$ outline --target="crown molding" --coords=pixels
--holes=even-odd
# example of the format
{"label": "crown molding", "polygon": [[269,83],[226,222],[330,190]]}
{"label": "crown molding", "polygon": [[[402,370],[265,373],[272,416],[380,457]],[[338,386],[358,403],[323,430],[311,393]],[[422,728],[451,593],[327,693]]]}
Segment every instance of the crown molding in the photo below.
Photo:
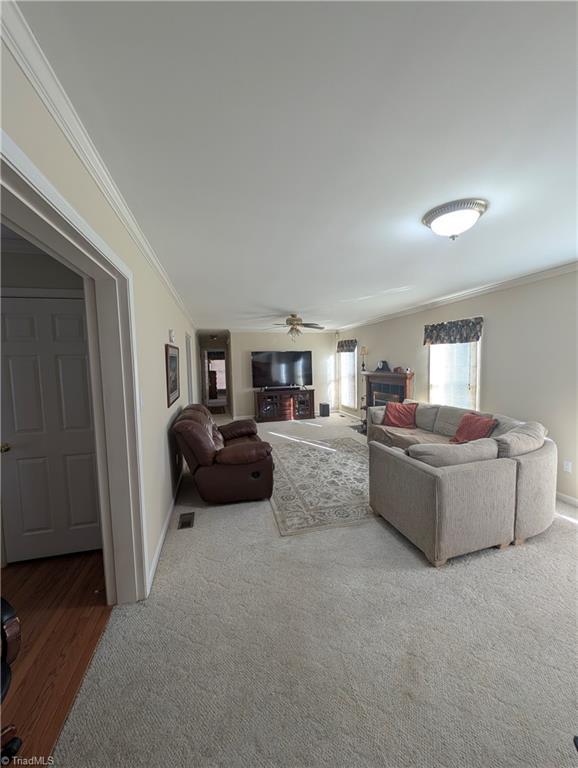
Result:
{"label": "crown molding", "polygon": [[452,304],[486,294],[509,289],[571,273],[578,271],[578,261],[573,261],[551,268],[534,272],[515,278],[503,281],[485,284],[481,286],[441,297],[425,303],[412,306],[408,308],[360,322],[348,324],[339,328],[339,333],[350,329],[378,324],[384,321],[418,313],[446,305]]}
{"label": "crown molding", "polygon": [[118,188],[58,78],[19,8],[13,0],[1,2],[1,33],[2,41],[11,54],[92,178],[142,254],[155,271],[181,310],[193,325],[193,321],[186,306]]}

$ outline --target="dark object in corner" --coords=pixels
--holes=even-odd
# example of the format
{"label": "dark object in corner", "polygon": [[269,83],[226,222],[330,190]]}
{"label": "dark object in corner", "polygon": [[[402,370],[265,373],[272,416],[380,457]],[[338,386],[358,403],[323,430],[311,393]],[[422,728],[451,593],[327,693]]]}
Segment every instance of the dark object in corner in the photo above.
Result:
{"label": "dark object in corner", "polygon": [[[9,602],[1,598],[1,636],[2,642],[1,665],[1,701],[3,701],[10,687],[11,677],[11,671],[10,666],[19,653],[21,637],[20,622],[14,609]],[[10,759],[17,754],[22,744],[16,733],[15,725],[5,725],[1,731],[1,758],[4,765],[4,758]]]}
{"label": "dark object in corner", "polygon": [[178,529],[192,528],[194,525],[194,512],[188,512],[186,513],[182,513],[179,517]]}
{"label": "dark object in corner", "polygon": [[330,415],[330,407],[329,403],[320,403],[319,406],[319,413],[320,417],[329,417]]}

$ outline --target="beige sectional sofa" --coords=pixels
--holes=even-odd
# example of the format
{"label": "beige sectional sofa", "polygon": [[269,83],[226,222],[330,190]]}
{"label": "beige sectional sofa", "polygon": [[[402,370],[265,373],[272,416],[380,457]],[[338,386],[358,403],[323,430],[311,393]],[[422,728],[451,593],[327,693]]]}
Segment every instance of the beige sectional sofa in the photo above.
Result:
{"label": "beige sectional sofa", "polygon": [[546,437],[546,429],[536,422],[525,423],[497,414],[492,415],[498,422],[490,437],[463,444],[450,443],[462,416],[470,410],[419,403],[416,410],[416,429],[406,429],[383,426],[384,407],[368,408],[368,440],[370,444],[370,506],[422,550],[430,562],[437,566],[445,563],[447,559],[493,546],[505,547],[513,541],[518,543],[547,529],[553,520],[555,508],[557,456],[556,445]]}

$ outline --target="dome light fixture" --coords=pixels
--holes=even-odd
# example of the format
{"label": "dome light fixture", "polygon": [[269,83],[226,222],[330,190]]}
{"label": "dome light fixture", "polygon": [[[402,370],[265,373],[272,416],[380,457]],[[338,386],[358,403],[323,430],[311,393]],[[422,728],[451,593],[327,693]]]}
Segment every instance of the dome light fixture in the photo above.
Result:
{"label": "dome light fixture", "polygon": [[475,198],[466,198],[447,202],[430,210],[422,217],[422,223],[433,231],[437,235],[455,240],[459,235],[471,228],[488,208],[488,201]]}

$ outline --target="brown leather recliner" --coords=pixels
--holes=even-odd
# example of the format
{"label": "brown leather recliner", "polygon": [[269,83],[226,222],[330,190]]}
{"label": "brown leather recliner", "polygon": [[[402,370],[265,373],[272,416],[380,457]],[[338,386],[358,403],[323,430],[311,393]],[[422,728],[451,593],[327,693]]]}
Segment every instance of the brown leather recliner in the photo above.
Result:
{"label": "brown leather recliner", "polygon": [[265,499],[271,497],[273,488],[273,463],[270,444],[261,440],[257,434],[257,426],[253,419],[232,422],[220,427],[216,425],[209,410],[204,405],[189,405],[181,411],[172,426],[172,432],[195,480],[202,499],[210,503],[227,503]]}

